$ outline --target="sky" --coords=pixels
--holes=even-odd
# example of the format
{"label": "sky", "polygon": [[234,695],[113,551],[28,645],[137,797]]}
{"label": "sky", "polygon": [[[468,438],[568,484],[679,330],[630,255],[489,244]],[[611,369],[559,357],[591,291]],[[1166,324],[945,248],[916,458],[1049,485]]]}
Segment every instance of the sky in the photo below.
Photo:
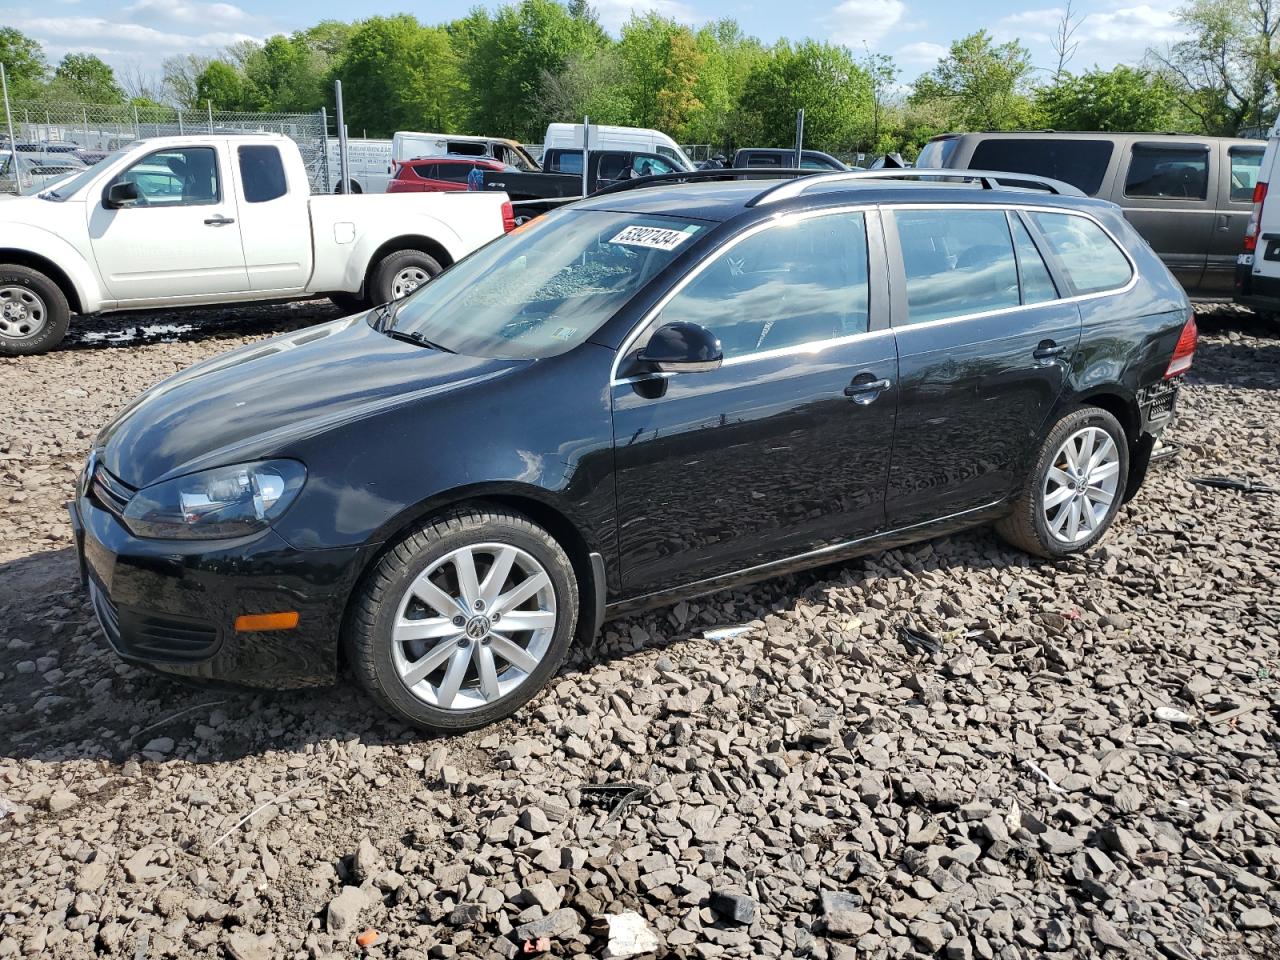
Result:
{"label": "sky", "polygon": [[[238,39],[262,39],[279,32],[290,32],[327,18],[349,20],[378,14],[413,13],[426,23],[443,22],[465,14],[478,0],[441,0],[415,7],[375,0],[313,0],[305,4],[283,0],[237,3],[190,0],[34,0],[21,4],[0,0],[0,25],[15,27],[42,42],[51,65],[69,51],[94,52],[127,76],[158,76],[162,58],[186,52],[211,55]],[[865,50],[893,55],[902,71],[901,81],[907,83],[933,66],[952,40],[985,27],[999,40],[1018,39],[1031,50],[1036,67],[1047,71],[1057,62],[1050,41],[1063,12],[1061,4],[1024,5],[1018,0],[979,0],[973,4],[942,0],[630,0],[597,0],[595,5],[604,26],[615,34],[633,12],[654,11],[692,25],[726,16],[735,17],[746,31],[769,43],[784,36],[794,39],[808,37],[846,44],[859,54]],[[1085,16],[1074,38],[1080,43],[1070,68],[1078,72],[1095,65],[1108,68],[1118,63],[1137,64],[1151,45],[1161,49],[1180,37],[1173,11],[1183,0],[1074,0],[1076,13]]]}

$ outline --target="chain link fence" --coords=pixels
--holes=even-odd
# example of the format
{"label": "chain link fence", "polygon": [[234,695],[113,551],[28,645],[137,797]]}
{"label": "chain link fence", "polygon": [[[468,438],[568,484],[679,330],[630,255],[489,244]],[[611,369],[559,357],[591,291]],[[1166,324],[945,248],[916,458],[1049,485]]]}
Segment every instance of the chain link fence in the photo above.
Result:
{"label": "chain link fence", "polygon": [[[328,142],[328,118],[325,111],[309,114],[255,113],[204,110],[192,111],[160,106],[144,107],[14,100],[0,105],[0,193],[28,193],[42,188],[45,183],[98,161],[102,156],[140,138],[210,133],[280,133],[296,141],[307,169],[313,193],[331,192],[337,171],[331,171]],[[9,143],[10,122],[15,143]]]}

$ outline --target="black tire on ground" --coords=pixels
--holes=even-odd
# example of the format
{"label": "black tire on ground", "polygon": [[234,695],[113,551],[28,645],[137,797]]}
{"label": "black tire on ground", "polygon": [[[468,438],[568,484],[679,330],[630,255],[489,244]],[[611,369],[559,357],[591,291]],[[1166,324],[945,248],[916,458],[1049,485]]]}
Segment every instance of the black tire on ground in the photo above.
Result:
{"label": "black tire on ground", "polygon": [[[1124,430],[1112,414],[1098,407],[1085,406],[1065,414],[1054,426],[1044,441],[1036,457],[1034,464],[1014,502],[1014,510],[995,524],[996,531],[1008,543],[1031,554],[1053,559],[1065,557],[1088,550],[1105,534],[1124,500],[1129,471],[1129,446]],[[1119,462],[1118,485],[1108,510],[1090,535],[1075,542],[1067,543],[1053,535],[1044,509],[1046,480],[1056,455],[1069,437],[1089,427],[1096,427],[1105,431],[1116,446]]]}
{"label": "black tire on ground", "polygon": [[367,298],[358,294],[345,292],[338,292],[329,294],[329,299],[340,309],[348,313],[357,313],[368,309],[370,304]]}
{"label": "black tire on ground", "polygon": [[[380,706],[411,725],[431,732],[456,732],[484,726],[514,713],[541,689],[561,666],[574,636],[579,609],[579,590],[572,564],[559,542],[524,515],[484,504],[458,509],[434,518],[401,539],[383,555],[358,588],[343,630],[348,662],[359,683]],[[421,572],[459,548],[479,544],[511,545],[531,556],[547,574],[554,592],[557,617],[551,641],[537,666],[509,693],[483,705],[465,709],[443,709],[415,695],[397,670],[393,653],[392,629],[400,614],[399,605]],[[474,666],[464,682],[474,687]]]}
{"label": "black tire on ground", "polygon": [[16,356],[40,354],[52,349],[62,341],[69,327],[70,307],[61,289],[44,274],[24,266],[11,264],[0,264],[0,356]]}
{"label": "black tire on ground", "polygon": [[403,292],[396,296],[397,277],[405,273],[417,274],[421,276],[420,285],[427,282],[442,272],[442,267],[436,259],[420,250],[407,249],[392,252],[381,259],[373,268],[367,288],[371,302],[379,304],[390,302],[407,294]]}

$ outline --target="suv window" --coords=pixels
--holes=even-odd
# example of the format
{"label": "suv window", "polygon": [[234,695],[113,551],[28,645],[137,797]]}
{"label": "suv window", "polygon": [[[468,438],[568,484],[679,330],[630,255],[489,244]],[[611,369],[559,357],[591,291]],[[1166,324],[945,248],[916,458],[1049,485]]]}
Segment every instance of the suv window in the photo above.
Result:
{"label": "suv window", "polygon": [[1125,196],[1135,198],[1155,198],[1179,200],[1204,200],[1207,196],[1208,172],[1208,148],[1199,146],[1181,147],[1167,147],[1136,144],[1133,149],[1125,184]]}
{"label": "suv window", "polygon": [[246,145],[238,148],[240,174],[246,201],[250,203],[266,202],[284,196],[288,189],[282,159],[277,147],[262,145]]}
{"label": "suv window", "polygon": [[171,206],[212,204],[219,202],[221,194],[215,150],[208,147],[189,147],[163,150],[147,155],[117,177],[114,182],[132,182],[137,185],[140,196],[138,206]]}
{"label": "suv window", "polygon": [[1017,266],[1007,218],[1004,210],[942,209],[917,210],[901,209],[894,212],[905,268],[909,324],[1020,306],[1020,297]]}
{"label": "suv window", "polygon": [[412,168],[418,177],[431,180],[438,179],[438,171],[439,165],[435,163],[421,163],[419,164],[413,164]]}
{"label": "suv window", "polygon": [[777,223],[743,240],[717,256],[661,310],[660,323],[687,321],[704,325],[718,336],[726,359],[864,332],[868,330],[868,249],[864,213],[831,214]]}
{"label": "suv window", "polygon": [[1234,147],[1229,150],[1230,160],[1230,200],[1236,202],[1247,202],[1252,201],[1255,187],[1259,179],[1263,154],[1262,150]]}
{"label": "suv window", "polygon": [[1000,137],[982,140],[975,148],[969,163],[971,168],[1033,174],[1061,180],[1073,185],[1093,196],[1100,189],[1114,150],[1114,145],[1110,140],[1065,138],[1061,139],[1015,138]]}
{"label": "suv window", "polygon": [[442,181],[454,183],[466,183],[469,175],[475,164],[466,161],[460,162],[438,163],[435,179]]}
{"label": "suv window", "polygon": [[1132,268],[1128,259],[1106,232],[1095,221],[1076,215],[1041,212],[1033,212],[1029,215],[1043,233],[1052,253],[1056,256],[1076,294],[1085,294],[1117,289],[1128,283],[1132,276]]}
{"label": "suv window", "polygon": [[1018,264],[1021,289],[1021,301],[1024,305],[1044,302],[1057,299],[1058,292],[1041,254],[1020,218],[1015,214],[1010,216]]}

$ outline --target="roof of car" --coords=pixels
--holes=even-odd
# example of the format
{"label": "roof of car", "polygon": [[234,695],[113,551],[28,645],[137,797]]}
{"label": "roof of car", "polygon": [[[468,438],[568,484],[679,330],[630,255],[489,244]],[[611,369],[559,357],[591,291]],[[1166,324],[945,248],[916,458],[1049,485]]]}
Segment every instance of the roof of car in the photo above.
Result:
{"label": "roof of car", "polygon": [[758,178],[739,180],[716,180],[655,184],[624,191],[593,196],[573,203],[573,209],[622,211],[642,214],[679,216],[722,222],[750,210],[758,210],[762,215],[791,209],[834,205],[840,203],[985,203],[1044,204],[1074,206],[1108,206],[1107,202],[1080,196],[1060,196],[1045,191],[999,186],[986,190],[978,183],[933,183],[886,179],[867,179],[824,184],[816,181],[799,195],[775,204],[753,206],[753,201],[781,181],[763,171]]}
{"label": "roof of car", "polygon": [[1135,138],[1146,141],[1166,141],[1175,143],[1190,142],[1220,141],[1235,145],[1264,144],[1265,141],[1240,137],[1223,137],[1168,131],[1164,132],[1150,131],[1077,131],[1030,130],[1026,131],[992,131],[952,132],[935,136],[931,140],[986,139],[1094,140],[1117,140]]}

